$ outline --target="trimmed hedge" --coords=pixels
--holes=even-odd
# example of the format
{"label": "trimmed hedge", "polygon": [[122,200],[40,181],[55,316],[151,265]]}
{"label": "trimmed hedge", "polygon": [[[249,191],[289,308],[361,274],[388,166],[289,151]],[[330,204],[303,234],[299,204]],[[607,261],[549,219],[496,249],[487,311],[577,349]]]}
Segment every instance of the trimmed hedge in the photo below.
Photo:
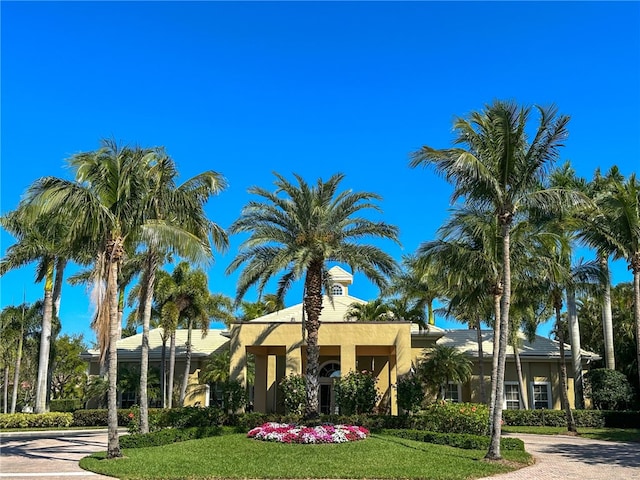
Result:
{"label": "trimmed hedge", "polygon": [[71,413],[75,411],[83,408],[83,404],[82,400],[78,399],[51,399],[50,402],[50,406],[49,410],[52,412],[67,412]]}
{"label": "trimmed hedge", "polygon": [[208,426],[206,427],[194,427],[178,429],[166,429],[146,434],[132,434],[120,437],[119,441],[122,448],[139,448],[159,446],[195,439],[222,435],[222,428],[218,426]]}
{"label": "trimmed hedge", "polygon": [[[574,410],[573,412],[577,427],[588,428],[601,428],[605,427],[614,428],[640,428],[640,411],[615,411],[593,410]],[[556,410],[503,410],[503,417],[504,425],[513,426],[552,426],[559,427],[566,426],[566,419],[564,411]]]}
{"label": "trimmed hedge", "polygon": [[19,428],[56,428],[72,426],[73,417],[71,413],[55,412],[39,414],[27,413],[4,414],[0,414],[0,429]]}
{"label": "trimmed hedge", "polygon": [[[94,409],[92,410],[78,410],[73,413],[73,426],[84,427],[108,426],[108,409]],[[131,413],[131,409],[119,409],[117,412],[119,426],[127,426],[130,421],[129,414]]]}
{"label": "trimmed hedge", "polygon": [[[417,430],[400,430],[384,429],[381,433],[401,438],[428,443],[443,445],[464,449],[481,450],[485,450],[489,448],[490,442],[490,438],[486,436],[467,434],[445,433]],[[524,451],[524,442],[516,438],[501,438],[501,449],[506,450]]]}

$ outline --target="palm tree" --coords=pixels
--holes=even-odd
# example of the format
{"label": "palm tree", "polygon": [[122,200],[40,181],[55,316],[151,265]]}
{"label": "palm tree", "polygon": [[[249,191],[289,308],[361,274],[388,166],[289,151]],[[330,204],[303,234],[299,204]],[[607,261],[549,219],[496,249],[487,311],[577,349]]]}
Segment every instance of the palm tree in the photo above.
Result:
{"label": "palm tree", "polygon": [[354,302],[350,304],[344,316],[345,320],[368,321],[385,321],[390,319],[390,315],[389,306],[380,298],[373,300],[366,303]]}
{"label": "palm tree", "polygon": [[[628,264],[628,268],[633,274],[634,308],[634,316],[636,324],[636,362],[640,366],[640,184],[633,173],[623,182],[615,182],[612,186],[611,193],[603,197],[599,203],[604,215],[595,218],[600,231],[609,231],[609,242],[613,248],[611,250],[615,259],[624,259]],[[614,222],[607,225],[608,220]]]}
{"label": "palm tree", "polygon": [[430,351],[425,351],[417,367],[418,374],[424,383],[432,386],[436,389],[438,398],[445,399],[446,392],[446,388],[449,382],[462,383],[467,381],[471,378],[472,370],[472,362],[464,354],[460,352],[454,347],[442,345],[437,345]]}
{"label": "palm tree", "polygon": [[53,177],[45,177],[36,181],[27,192],[26,202],[34,207],[38,215],[63,215],[71,219],[68,226],[68,237],[75,243],[80,243],[95,254],[93,299],[96,305],[96,315],[94,321],[102,362],[108,356],[109,372],[108,417],[108,434],[107,457],[112,458],[121,456],[118,437],[117,412],[117,348],[116,343],[118,336],[118,281],[121,263],[128,247],[134,245],[141,238],[151,238],[154,233],[161,235],[151,224],[145,226],[145,199],[149,168],[156,155],[155,150],[126,147],[120,148],[112,141],[103,141],[101,148],[95,151],[79,153],[69,159],[69,164],[75,174],[75,182]]}
{"label": "palm tree", "polygon": [[501,434],[503,386],[509,323],[509,310],[511,299],[511,259],[510,236],[514,223],[518,223],[528,208],[547,210],[558,207],[564,202],[574,204],[576,195],[570,195],[559,189],[544,189],[540,182],[559,155],[559,150],[567,135],[568,116],[558,115],[555,107],[544,108],[536,106],[540,118],[535,134],[530,141],[527,135],[528,124],[532,109],[508,102],[496,101],[481,112],[473,112],[468,119],[457,119],[453,125],[457,135],[453,144],[467,147],[439,150],[426,146],[413,153],[410,166],[432,166],[454,184],[453,200],[464,198],[469,202],[485,207],[493,212],[500,227],[500,236],[502,240],[502,295],[501,299],[498,346],[498,370],[492,422],[491,441],[486,458],[494,460],[500,459],[500,440]]}
{"label": "palm tree", "polygon": [[0,275],[33,262],[37,262],[36,271],[36,282],[44,281],[44,294],[39,356],[34,413],[43,413],[47,411],[48,405],[47,400],[50,353],[52,341],[52,321],[59,313],[63,274],[67,262],[72,254],[67,232],[68,217],[63,215],[38,217],[25,201],[21,201],[17,209],[0,218],[0,224],[18,239],[17,243],[8,248],[5,256],[0,262]]}
{"label": "palm tree", "polygon": [[304,276],[304,309],[307,338],[306,387],[307,400],[305,416],[309,418],[318,416],[319,364],[318,331],[320,327],[320,316],[323,305],[323,290],[331,292],[327,262],[347,263],[353,271],[361,271],[379,287],[384,287],[388,276],[394,273],[396,265],[392,257],[374,245],[360,245],[355,242],[365,237],[375,237],[397,241],[397,228],[381,222],[375,222],[359,216],[362,211],[378,208],[374,201],[381,199],[377,194],[365,192],[337,191],[344,174],[335,174],[325,182],[319,179],[315,185],[310,185],[296,174],[297,186],[276,173],[276,192],[271,192],[259,187],[252,187],[249,192],[260,197],[264,201],[253,201],[244,207],[240,217],[229,227],[232,233],[250,233],[249,238],[243,242],[239,253],[227,269],[228,274],[245,265],[238,280],[236,301],[240,301],[250,287],[257,286],[259,293],[263,291],[268,281],[282,271],[276,294],[281,299],[293,282]]}
{"label": "palm tree", "polygon": [[160,263],[166,252],[175,253],[194,262],[202,263],[213,258],[209,237],[213,239],[214,246],[219,250],[226,248],[228,244],[227,236],[223,229],[216,224],[208,220],[203,206],[212,195],[219,194],[226,186],[226,181],[218,172],[207,171],[189,179],[181,185],[176,185],[177,170],[174,161],[165,154],[163,150],[159,150],[148,176],[148,184],[145,211],[147,215],[146,224],[154,223],[154,228],[162,234],[152,237],[152,242],[145,242],[146,250],[142,273],[141,299],[139,303],[143,329],[142,334],[140,389],[140,425],[141,433],[149,433],[148,418],[147,379],[150,321],[152,312],[153,294],[157,270]]}

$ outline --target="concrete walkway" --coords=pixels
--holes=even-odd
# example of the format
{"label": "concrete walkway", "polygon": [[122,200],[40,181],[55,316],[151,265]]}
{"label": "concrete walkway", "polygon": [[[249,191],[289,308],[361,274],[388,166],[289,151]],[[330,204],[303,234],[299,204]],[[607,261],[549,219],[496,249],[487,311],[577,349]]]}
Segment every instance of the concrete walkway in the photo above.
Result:
{"label": "concrete walkway", "polygon": [[534,465],[512,472],[484,478],[478,480],[631,480],[640,479],[640,443],[617,443],[563,435],[509,434],[525,441],[525,449],[534,456],[536,461]]}
{"label": "concrete walkway", "polygon": [[[525,442],[526,450],[536,458],[535,464],[510,473],[498,475],[479,480],[640,480],[640,443],[617,443],[560,435],[555,436],[526,434],[511,435],[520,438]],[[93,452],[106,450],[107,439],[106,430],[0,433],[0,480],[33,480],[37,479],[58,480],[114,480],[112,478],[85,471],[78,466],[78,461]]]}

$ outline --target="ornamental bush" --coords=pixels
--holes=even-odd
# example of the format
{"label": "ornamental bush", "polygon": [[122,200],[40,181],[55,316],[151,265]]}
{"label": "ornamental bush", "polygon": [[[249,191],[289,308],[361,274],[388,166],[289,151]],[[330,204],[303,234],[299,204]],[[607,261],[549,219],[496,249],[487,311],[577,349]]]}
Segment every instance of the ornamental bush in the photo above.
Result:
{"label": "ornamental bush", "polygon": [[590,396],[592,400],[594,408],[601,410],[624,410],[633,400],[633,390],[627,377],[621,372],[615,370],[605,369],[594,369],[589,372],[586,377],[587,392]]}
{"label": "ornamental bush", "polygon": [[279,387],[282,394],[281,396],[284,408],[286,413],[299,415],[303,412],[306,405],[306,381],[303,376],[295,374],[283,377],[279,384]]}
{"label": "ornamental bush", "polygon": [[72,425],[73,417],[71,413],[61,412],[51,412],[40,414],[26,413],[0,414],[0,429],[21,428],[55,428],[68,427]]}
{"label": "ornamental bush", "polygon": [[362,371],[351,371],[344,376],[336,379],[334,388],[335,392],[335,401],[340,410],[341,414],[347,415],[367,413],[373,413],[379,399],[379,395],[376,386],[377,377],[372,373],[364,370]]}
{"label": "ornamental bush", "polygon": [[487,432],[489,417],[488,407],[483,404],[459,403],[455,403],[443,401],[439,401],[430,405],[419,415],[411,417],[411,428],[437,432],[485,435]]}
{"label": "ornamental bush", "polygon": [[222,428],[217,426],[213,427],[193,427],[181,429],[166,429],[146,434],[136,433],[120,437],[119,441],[122,448],[140,448],[166,445],[172,443],[195,439],[222,435]]}
{"label": "ornamental bush", "polygon": [[[490,441],[490,437],[486,436],[467,434],[443,433],[418,430],[383,430],[381,433],[394,436],[401,438],[428,443],[444,445],[465,449],[482,450],[488,449]],[[516,438],[507,438],[501,438],[501,448],[504,450],[511,450],[524,451],[524,442]]]}
{"label": "ornamental bush", "polygon": [[417,413],[420,409],[425,396],[425,394],[421,380],[415,374],[408,374],[398,377],[397,385],[397,399],[398,407],[409,413]]}
{"label": "ornamental bush", "polygon": [[50,412],[73,412],[83,408],[83,404],[82,400],[78,399],[51,399],[50,402]]}

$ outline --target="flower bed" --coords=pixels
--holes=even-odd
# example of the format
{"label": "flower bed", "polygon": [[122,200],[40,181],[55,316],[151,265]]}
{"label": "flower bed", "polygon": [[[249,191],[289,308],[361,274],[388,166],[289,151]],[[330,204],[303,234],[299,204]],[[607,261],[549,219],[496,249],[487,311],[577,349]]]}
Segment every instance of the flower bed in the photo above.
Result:
{"label": "flower bed", "polygon": [[343,443],[365,439],[369,435],[369,431],[364,427],[348,425],[324,425],[313,427],[299,426],[281,423],[269,422],[253,429],[248,432],[248,437],[264,441],[270,441],[284,443],[298,443],[309,444],[332,443]]}

